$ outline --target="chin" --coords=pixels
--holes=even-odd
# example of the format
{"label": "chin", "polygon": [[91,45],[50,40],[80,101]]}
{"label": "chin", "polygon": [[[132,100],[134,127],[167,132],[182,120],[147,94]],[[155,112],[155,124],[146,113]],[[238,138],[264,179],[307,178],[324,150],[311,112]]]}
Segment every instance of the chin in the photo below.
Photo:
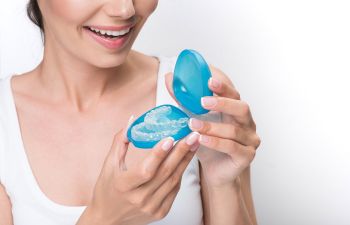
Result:
{"label": "chin", "polygon": [[90,64],[98,68],[108,69],[109,68],[113,68],[117,67],[121,65],[126,61],[127,55],[128,54],[124,54],[120,55],[113,55],[115,56],[108,55],[99,57],[90,62]]}
{"label": "chin", "polygon": [[132,44],[131,43],[133,42],[131,42],[118,52],[102,51],[95,51],[89,52],[90,57],[88,61],[93,65],[99,68],[104,68],[104,69],[117,67],[123,64],[127,59],[131,51]]}

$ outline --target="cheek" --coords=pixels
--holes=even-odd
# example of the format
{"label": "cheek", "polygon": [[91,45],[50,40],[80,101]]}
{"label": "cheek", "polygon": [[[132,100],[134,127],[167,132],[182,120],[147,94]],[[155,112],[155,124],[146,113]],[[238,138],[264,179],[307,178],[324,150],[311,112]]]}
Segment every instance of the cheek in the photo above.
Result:
{"label": "cheek", "polygon": [[134,3],[135,10],[137,13],[138,14],[143,17],[147,17],[153,13],[156,9],[158,4],[158,0],[135,0]]}
{"label": "cheek", "polygon": [[80,24],[85,19],[89,17],[89,13],[93,7],[93,2],[95,1],[77,0],[43,0],[43,10],[44,18],[47,18],[47,22],[50,23],[60,22],[72,25],[73,24]]}

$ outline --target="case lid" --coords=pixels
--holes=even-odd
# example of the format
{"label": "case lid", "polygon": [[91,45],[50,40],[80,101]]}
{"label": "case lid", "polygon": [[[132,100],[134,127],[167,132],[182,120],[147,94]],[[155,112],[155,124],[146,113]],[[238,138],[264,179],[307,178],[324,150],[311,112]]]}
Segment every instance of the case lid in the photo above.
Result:
{"label": "case lid", "polygon": [[204,114],[210,111],[201,106],[201,97],[208,96],[213,96],[213,92],[209,89],[208,85],[208,81],[211,77],[211,73],[208,65],[204,59],[197,51],[193,50],[186,49],[181,52],[177,59],[174,72],[173,81],[173,88],[174,94],[179,103],[185,108],[191,112],[195,114]]}

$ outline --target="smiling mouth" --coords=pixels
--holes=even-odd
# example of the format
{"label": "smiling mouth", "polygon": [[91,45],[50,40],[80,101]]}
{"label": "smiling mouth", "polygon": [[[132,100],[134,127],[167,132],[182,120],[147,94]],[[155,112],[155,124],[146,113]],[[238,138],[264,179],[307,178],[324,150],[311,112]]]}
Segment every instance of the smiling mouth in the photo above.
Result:
{"label": "smiling mouth", "polygon": [[87,26],[84,26],[83,28],[90,32],[91,32],[101,37],[108,39],[113,39],[113,40],[122,38],[126,36],[132,31],[134,27],[133,27],[118,31],[108,30],[102,30],[95,28]]}

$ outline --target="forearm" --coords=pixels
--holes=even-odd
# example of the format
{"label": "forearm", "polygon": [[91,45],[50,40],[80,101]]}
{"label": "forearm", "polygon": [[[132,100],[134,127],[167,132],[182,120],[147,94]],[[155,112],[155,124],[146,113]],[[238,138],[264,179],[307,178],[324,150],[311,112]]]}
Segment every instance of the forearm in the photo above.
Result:
{"label": "forearm", "polygon": [[251,219],[249,218],[249,214],[244,202],[239,181],[238,181],[233,185],[218,188],[208,187],[209,200],[210,220],[210,225],[252,225]]}
{"label": "forearm", "polygon": [[114,225],[118,223],[107,222],[104,218],[89,207],[87,207],[77,222],[76,225]]}
{"label": "forearm", "polygon": [[0,183],[0,224],[3,225],[13,225],[12,210],[12,205],[9,196],[8,196],[4,186]]}

